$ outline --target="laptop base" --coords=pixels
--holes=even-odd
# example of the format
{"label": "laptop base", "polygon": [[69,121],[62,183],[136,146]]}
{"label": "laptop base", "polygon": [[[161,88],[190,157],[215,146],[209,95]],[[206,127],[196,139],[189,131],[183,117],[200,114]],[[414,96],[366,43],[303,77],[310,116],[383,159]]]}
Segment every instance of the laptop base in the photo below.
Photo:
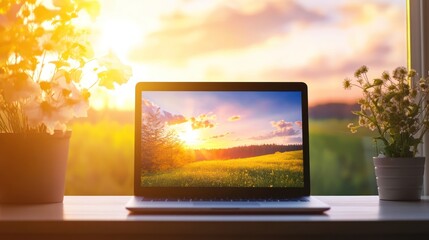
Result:
{"label": "laptop base", "polygon": [[254,201],[250,200],[246,201],[164,201],[144,200],[144,198],[135,196],[130,199],[126,206],[129,211],[137,213],[152,213],[183,214],[206,213],[235,213],[239,214],[244,213],[264,213],[268,214],[285,213],[323,213],[331,208],[326,204],[314,197],[307,197],[299,198],[288,201]]}

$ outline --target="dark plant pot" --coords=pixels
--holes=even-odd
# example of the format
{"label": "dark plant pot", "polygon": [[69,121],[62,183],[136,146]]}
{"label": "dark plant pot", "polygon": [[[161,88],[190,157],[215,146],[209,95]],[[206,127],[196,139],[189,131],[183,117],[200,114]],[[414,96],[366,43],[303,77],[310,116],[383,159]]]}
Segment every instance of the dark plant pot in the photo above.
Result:
{"label": "dark plant pot", "polygon": [[374,157],[375,174],[377,180],[378,192],[380,200],[398,200],[411,201],[420,200],[422,192],[425,157],[403,158]]}
{"label": "dark plant pot", "polygon": [[59,203],[63,201],[66,169],[71,132],[57,132],[52,135],[40,133],[20,134],[0,133],[0,203],[31,203],[35,204],[42,203]]}

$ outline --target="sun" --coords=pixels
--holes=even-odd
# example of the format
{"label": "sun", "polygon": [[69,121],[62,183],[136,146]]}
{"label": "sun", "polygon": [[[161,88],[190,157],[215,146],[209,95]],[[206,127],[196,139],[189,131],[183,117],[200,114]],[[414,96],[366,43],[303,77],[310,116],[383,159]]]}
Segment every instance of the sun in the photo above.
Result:
{"label": "sun", "polygon": [[200,136],[200,134],[198,130],[193,130],[190,126],[183,131],[178,134],[180,140],[182,140],[186,145],[191,146],[195,146],[199,144],[201,142],[199,138]]}
{"label": "sun", "polygon": [[111,19],[102,21],[101,25],[101,38],[100,47],[106,49],[112,50],[121,57],[126,58],[129,52],[133,45],[137,44],[141,39],[142,35],[137,24],[129,20],[121,19]]}

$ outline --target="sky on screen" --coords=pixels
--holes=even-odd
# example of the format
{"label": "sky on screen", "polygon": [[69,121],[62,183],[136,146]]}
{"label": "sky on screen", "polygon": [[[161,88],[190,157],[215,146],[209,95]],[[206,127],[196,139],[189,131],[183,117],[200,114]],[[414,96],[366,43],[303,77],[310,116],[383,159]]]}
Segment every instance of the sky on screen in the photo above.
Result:
{"label": "sky on screen", "polygon": [[301,97],[299,92],[143,92],[143,114],[150,112],[154,113],[159,107],[161,121],[167,123],[168,127],[175,131],[180,139],[190,147],[210,149],[236,146],[270,144],[302,144],[301,126],[302,122]]}

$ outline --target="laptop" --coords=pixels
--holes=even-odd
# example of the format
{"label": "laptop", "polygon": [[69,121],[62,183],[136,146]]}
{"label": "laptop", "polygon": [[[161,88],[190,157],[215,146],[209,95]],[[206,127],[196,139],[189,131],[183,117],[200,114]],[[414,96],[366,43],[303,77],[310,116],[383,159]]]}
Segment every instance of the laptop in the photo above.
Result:
{"label": "laptop", "polygon": [[218,212],[243,213],[321,213],[329,209],[329,206],[310,195],[308,112],[307,87],[304,83],[290,82],[141,82],[136,85],[135,124],[135,133],[134,196],[125,207],[132,212],[149,213],[214,213]]}

